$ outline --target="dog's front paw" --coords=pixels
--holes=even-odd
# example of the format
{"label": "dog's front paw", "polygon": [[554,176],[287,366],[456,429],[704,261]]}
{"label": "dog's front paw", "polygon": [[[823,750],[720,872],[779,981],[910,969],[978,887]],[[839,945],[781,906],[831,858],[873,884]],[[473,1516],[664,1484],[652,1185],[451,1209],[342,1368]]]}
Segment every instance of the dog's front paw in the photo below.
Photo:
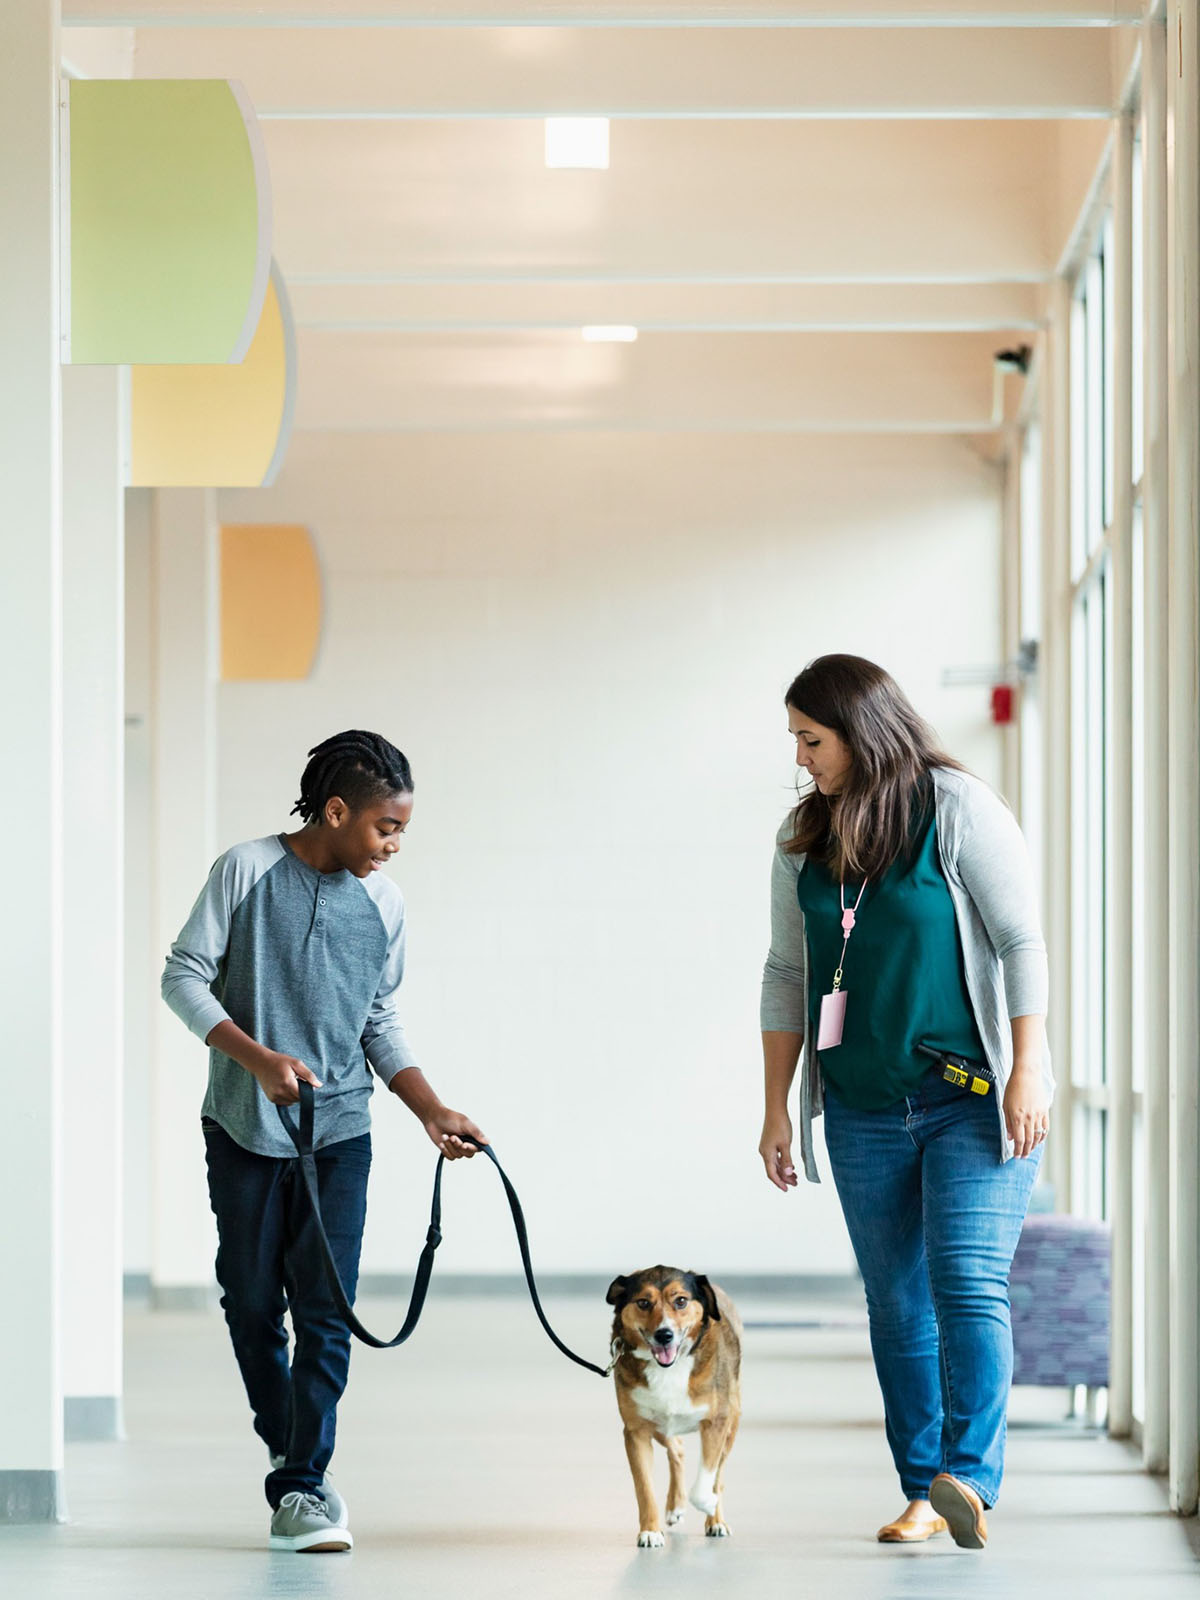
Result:
{"label": "dog's front paw", "polygon": [[637,1544],[637,1548],[662,1548],[665,1544],[665,1535],[659,1530],[644,1530],[639,1533]]}
{"label": "dog's front paw", "polygon": [[706,1536],[712,1538],[726,1538],[730,1536],[730,1531],[726,1523],[714,1517],[706,1518],[705,1532]]}
{"label": "dog's front paw", "polygon": [[682,1521],[684,1517],[684,1508],[679,1507],[668,1509],[665,1516],[665,1520],[668,1527],[673,1527]]}

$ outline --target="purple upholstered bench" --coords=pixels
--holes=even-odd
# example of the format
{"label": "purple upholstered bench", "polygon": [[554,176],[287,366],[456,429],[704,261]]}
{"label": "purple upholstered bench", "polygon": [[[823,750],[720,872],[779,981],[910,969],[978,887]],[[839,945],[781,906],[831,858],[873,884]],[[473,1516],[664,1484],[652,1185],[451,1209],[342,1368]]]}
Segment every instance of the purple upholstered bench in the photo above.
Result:
{"label": "purple upholstered bench", "polygon": [[1066,1215],[1030,1215],[1026,1219],[1014,1258],[1010,1280],[1014,1353],[1013,1385],[1064,1386],[1070,1390],[1073,1411],[1076,1386],[1088,1389],[1088,1415],[1093,1417],[1097,1393],[1109,1383],[1111,1244],[1109,1224]]}

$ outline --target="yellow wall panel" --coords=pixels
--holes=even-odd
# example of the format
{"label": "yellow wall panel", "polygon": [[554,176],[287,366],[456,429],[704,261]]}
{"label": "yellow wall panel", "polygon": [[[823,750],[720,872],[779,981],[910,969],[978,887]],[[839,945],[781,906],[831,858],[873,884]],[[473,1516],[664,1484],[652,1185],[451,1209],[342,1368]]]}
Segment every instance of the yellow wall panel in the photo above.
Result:
{"label": "yellow wall panel", "polygon": [[136,365],[131,372],[131,485],[141,487],[258,487],[270,484],[283,458],[290,433],[296,377],[295,346],[286,290],[277,269],[273,266],[260,322],[244,361],[238,365]]}
{"label": "yellow wall panel", "polygon": [[299,680],[308,677],[316,657],[322,618],[321,578],[316,554],[308,529],[296,524],[229,524],[221,528],[221,623],[223,680]]}

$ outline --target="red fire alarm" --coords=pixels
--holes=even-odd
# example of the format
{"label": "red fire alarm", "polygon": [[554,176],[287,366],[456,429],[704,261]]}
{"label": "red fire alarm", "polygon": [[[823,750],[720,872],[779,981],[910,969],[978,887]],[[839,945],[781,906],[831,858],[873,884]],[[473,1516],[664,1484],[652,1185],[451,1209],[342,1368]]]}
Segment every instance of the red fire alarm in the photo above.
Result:
{"label": "red fire alarm", "polygon": [[1000,726],[1012,724],[1014,718],[1014,690],[1010,684],[998,684],[991,689],[991,707],[993,723]]}

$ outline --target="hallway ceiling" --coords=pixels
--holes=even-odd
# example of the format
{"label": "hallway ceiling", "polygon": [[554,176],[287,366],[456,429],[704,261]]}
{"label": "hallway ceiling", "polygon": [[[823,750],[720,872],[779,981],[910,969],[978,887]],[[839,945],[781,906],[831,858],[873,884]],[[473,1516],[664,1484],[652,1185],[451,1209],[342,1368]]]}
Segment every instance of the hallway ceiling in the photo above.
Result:
{"label": "hallway ceiling", "polygon": [[[1117,1],[856,0],[837,6],[810,0],[630,0],[620,5],[571,0],[261,0],[253,9],[216,0],[64,0],[63,59],[83,75],[240,78],[263,121],[273,186],[276,252],[294,303],[301,356],[297,428],[378,432],[419,429],[943,430],[985,438],[1015,412],[1022,381],[994,382],[993,352],[1037,338],[1046,285],[1067,253],[1135,53],[1138,7]],[[612,117],[608,171],[548,171],[543,162],[543,117],[560,113]],[[584,344],[581,325],[634,324],[636,344]]]}

